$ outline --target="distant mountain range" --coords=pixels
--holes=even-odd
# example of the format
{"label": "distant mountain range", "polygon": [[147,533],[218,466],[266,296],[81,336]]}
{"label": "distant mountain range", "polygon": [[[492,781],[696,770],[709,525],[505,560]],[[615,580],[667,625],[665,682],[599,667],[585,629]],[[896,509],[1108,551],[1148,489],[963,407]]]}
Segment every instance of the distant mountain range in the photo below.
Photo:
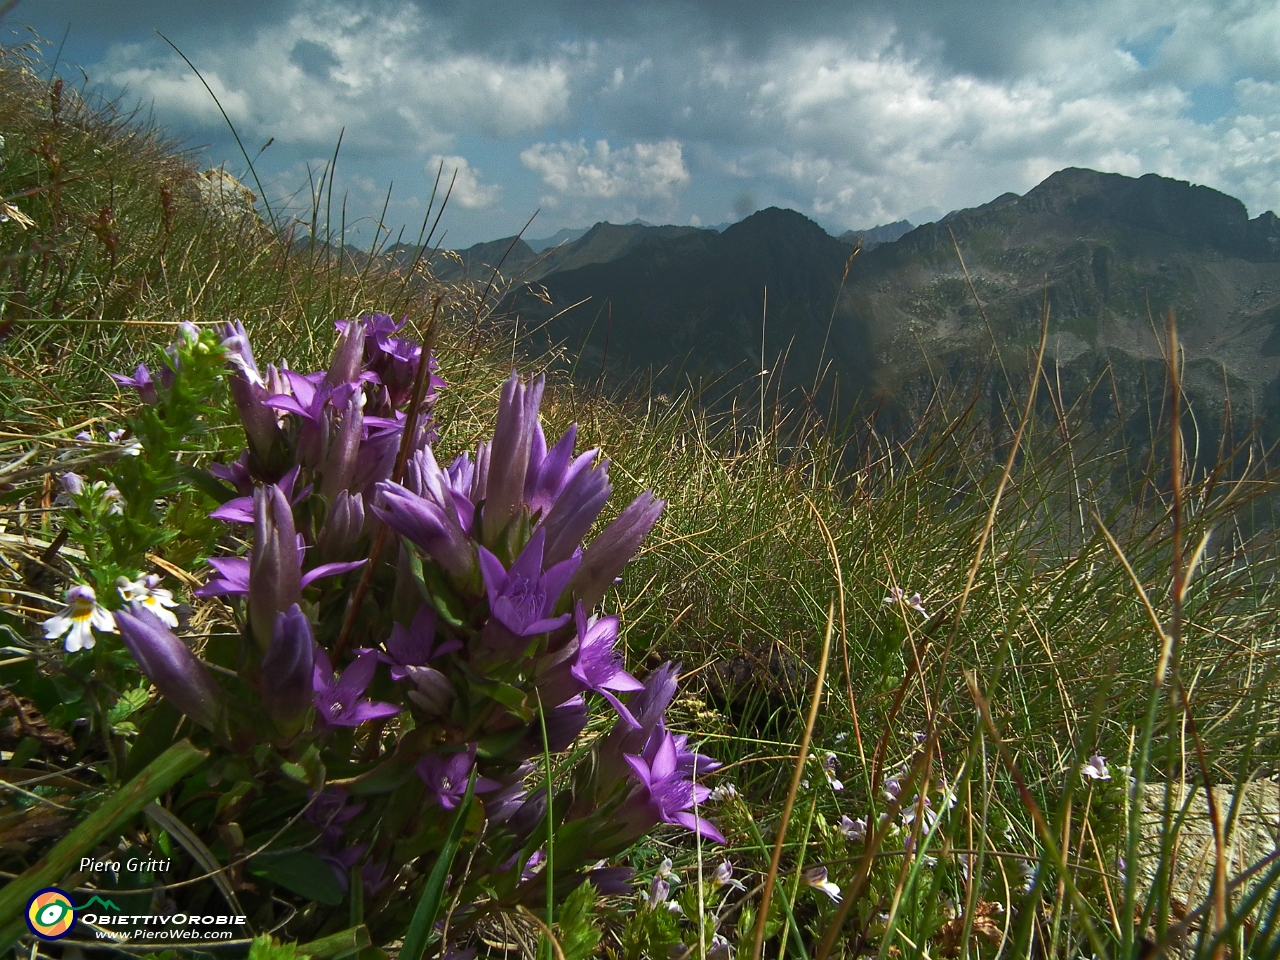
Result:
{"label": "distant mountain range", "polygon": [[[1109,367],[1129,403],[1144,404],[1162,378],[1157,333],[1169,308],[1177,312],[1192,395],[1217,407],[1229,391],[1238,411],[1266,411],[1280,425],[1280,223],[1270,211],[1251,219],[1240,201],[1209,188],[1152,175],[1136,178],[1072,168],[1055,173],[1023,196],[1011,193],[916,228],[904,221],[833,237],[800,213],[771,207],[719,231],[689,227],[598,224],[578,237],[563,232],[534,245],[508,238],[438,257],[433,266],[442,279],[487,275],[503,256],[502,274],[518,281],[503,306],[530,332],[578,301],[535,338],[535,346],[563,343],[584,377],[654,375],[655,389],[670,389],[686,374],[726,377],[729,382],[756,384],[763,366],[786,388],[812,384],[820,362],[839,377],[842,396],[897,395],[987,358],[994,337],[1007,370],[1021,368],[1038,335],[1042,303],[1048,297],[1051,336],[1048,360],[1068,395]],[[957,247],[987,318],[975,305]]]}

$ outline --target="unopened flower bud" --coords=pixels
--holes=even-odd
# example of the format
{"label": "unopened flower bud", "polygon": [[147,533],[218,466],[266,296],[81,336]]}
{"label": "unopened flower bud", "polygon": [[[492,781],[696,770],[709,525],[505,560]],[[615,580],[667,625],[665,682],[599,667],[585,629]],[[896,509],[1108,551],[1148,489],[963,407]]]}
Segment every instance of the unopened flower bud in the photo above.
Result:
{"label": "unopened flower bud", "polygon": [[168,627],[149,611],[135,605],[131,611],[121,610],[115,612],[115,622],[123,641],[134,657],[142,671],[166,699],[182,712],[206,728],[215,729],[223,700],[222,694],[207,668]]}
{"label": "unopened flower bud", "polygon": [[313,698],[314,641],[310,623],[298,605],[294,604],[287,611],[278,615],[270,644],[262,662],[262,702],[268,714],[284,738],[296,736],[301,730]]}
{"label": "unopened flower bud", "polygon": [[297,538],[290,504],[283,491],[274,484],[256,489],[254,496],[254,543],[250,567],[248,603],[251,631],[261,651],[265,653],[271,642],[277,617],[301,599],[301,581]]}

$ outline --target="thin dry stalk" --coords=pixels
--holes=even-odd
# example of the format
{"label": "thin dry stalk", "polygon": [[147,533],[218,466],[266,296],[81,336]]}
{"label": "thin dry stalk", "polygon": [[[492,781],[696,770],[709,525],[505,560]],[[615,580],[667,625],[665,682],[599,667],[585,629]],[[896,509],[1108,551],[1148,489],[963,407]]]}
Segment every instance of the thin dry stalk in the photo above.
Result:
{"label": "thin dry stalk", "polygon": [[763,950],[768,909],[775,885],[787,829],[806,763],[812,734],[821,702],[834,624],[835,604],[833,599],[829,606],[822,650],[809,711],[795,767],[778,828],[770,864],[766,877],[753,940],[752,960],[760,960]]}

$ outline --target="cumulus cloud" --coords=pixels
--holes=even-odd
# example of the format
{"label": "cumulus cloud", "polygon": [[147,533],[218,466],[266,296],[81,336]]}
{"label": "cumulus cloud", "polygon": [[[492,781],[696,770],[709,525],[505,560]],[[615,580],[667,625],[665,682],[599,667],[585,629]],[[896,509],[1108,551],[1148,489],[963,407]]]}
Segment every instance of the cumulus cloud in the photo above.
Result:
{"label": "cumulus cloud", "polygon": [[[1240,197],[1254,214],[1280,205],[1280,8],[1273,0],[1067,0],[1051,5],[981,0],[960,7],[945,0],[814,0],[798,5],[749,0],[730,6],[662,0],[610,5],[575,0],[228,0],[238,12],[225,28],[171,0],[120,0],[131,16],[113,19],[98,0],[46,0],[52,27],[99,24],[104,50],[89,74],[153,101],[158,118],[205,142],[222,124],[221,115],[186,65],[144,32],[157,25],[181,41],[241,133],[277,142],[263,162],[281,174],[330,151],[342,130],[344,157],[355,153],[361,176],[418,191],[426,158],[459,168],[451,243],[509,235],[539,203],[556,208],[554,228],[634,215],[716,223],[771,204],[794,206],[835,230],[893,220],[930,206],[945,210],[982,203],[1007,190],[1022,191],[1069,164],[1134,175],[1153,172],[1203,183]],[[185,17],[192,26],[185,40],[174,22]]]}
{"label": "cumulus cloud", "polygon": [[425,172],[432,177],[440,170],[442,184],[452,183],[451,202],[456,202],[466,209],[482,209],[493,206],[499,199],[503,189],[501,185],[486,185],[481,183],[479,170],[470,167],[466,158],[459,156],[443,156],[436,154],[431,157],[425,168]]}
{"label": "cumulus cloud", "polygon": [[621,197],[636,198],[671,198],[676,190],[687,186],[691,178],[685,167],[681,142],[671,139],[650,143],[639,142],[619,149],[611,148],[607,140],[600,139],[590,149],[582,139],[576,143],[564,141],[557,144],[537,143],[521,152],[520,159],[524,166],[538,174],[544,182],[560,195],[609,201]]}
{"label": "cumulus cloud", "polygon": [[[427,14],[408,1],[349,6],[328,0],[301,0],[285,20],[265,26],[247,41],[221,43],[189,52],[234,120],[252,133],[300,144],[332,144],[345,128],[347,141],[424,152],[445,146],[460,129],[504,138],[536,131],[565,111],[568,94],[568,73],[564,64],[546,58],[511,62],[500,57],[451,49]],[[187,66],[168,51],[133,43],[110,47],[102,67],[108,79],[154,101],[159,111],[199,124],[209,125],[221,119]]]}

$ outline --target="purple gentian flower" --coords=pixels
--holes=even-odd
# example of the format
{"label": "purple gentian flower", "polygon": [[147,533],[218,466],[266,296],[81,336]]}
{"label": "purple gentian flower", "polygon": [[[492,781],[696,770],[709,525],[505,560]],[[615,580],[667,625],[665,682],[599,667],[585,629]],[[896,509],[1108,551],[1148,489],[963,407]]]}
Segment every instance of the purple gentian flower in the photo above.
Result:
{"label": "purple gentian flower", "polygon": [[329,786],[318,795],[313,791],[309,791],[308,798],[311,802],[305,816],[308,821],[321,828],[322,838],[327,846],[336,846],[342,841],[345,825],[367,807],[365,803],[348,804],[348,796],[341,788]]}
{"label": "purple gentian flower", "polygon": [[[680,665],[667,662],[650,673],[643,683],[643,688],[630,699],[627,709],[640,726],[633,727],[620,718],[609,733],[604,737],[598,750],[597,799],[603,801],[627,774],[628,768],[623,755],[641,753],[655,730],[661,726],[664,713],[673,698],[677,688]],[[705,772],[710,768],[699,762],[699,772]]]}
{"label": "purple gentian flower", "polygon": [[142,402],[148,405],[155,405],[158,401],[158,392],[154,381],[147,366],[141,363],[137,365],[133,377],[114,374],[108,374],[118,385],[132,387],[136,389]]}
{"label": "purple gentian flower", "polygon": [[346,667],[340,678],[334,680],[333,669],[326,653],[317,645],[315,649],[315,662],[313,676],[313,702],[323,722],[332,726],[356,726],[368,720],[385,718],[401,712],[402,708],[392,704],[372,701],[362,697],[374,676],[378,657],[373,653],[364,653]]}
{"label": "purple gentian flower", "polygon": [[628,896],[632,891],[631,882],[634,876],[634,869],[628,866],[608,867],[597,866],[585,873],[585,879],[593,885],[600,896]]}
{"label": "purple gentian flower", "polygon": [[575,606],[575,616],[578,633],[578,649],[576,661],[569,672],[586,688],[603,696],[616,711],[623,722],[634,729],[639,729],[640,724],[611,691],[630,692],[643,690],[644,686],[626,671],[614,650],[620,620],[616,615],[589,622],[583,605],[579,601]]}
{"label": "purple gentian flower", "polygon": [[265,485],[254,492],[254,547],[250,559],[248,602],[251,631],[261,651],[265,652],[271,640],[277,616],[301,600],[301,577],[297,546],[298,541],[290,503],[283,490],[278,485]]}
{"label": "purple gentian flower", "polygon": [[375,651],[380,661],[390,665],[391,679],[399,681],[410,676],[408,667],[427,667],[432,659],[459,650],[463,647],[458,640],[450,638],[437,647],[435,643],[435,614],[430,606],[422,604],[408,628],[398,623],[393,624],[391,636],[387,642],[385,653]]}
{"label": "purple gentian flower", "polygon": [[659,821],[683,826],[719,843],[725,843],[724,837],[713,824],[692,812],[690,808],[705,801],[711,790],[693,782],[679,769],[674,738],[664,730],[656,728],[642,756],[628,754],[624,758],[632,770],[636,788],[618,811],[618,816],[625,822],[624,836],[631,838],[640,836]]}
{"label": "purple gentian flower", "polygon": [[[254,493],[256,488],[250,482],[250,489],[248,494],[227,501],[209,513],[209,517],[231,523],[254,524]],[[282,476],[276,484],[291,505],[295,505],[306,499],[312,489],[309,485],[295,494],[294,487],[300,472],[300,467],[295,466]]]}
{"label": "purple gentian flower", "polygon": [[131,611],[121,610],[115,612],[115,622],[122,639],[142,671],[166,699],[185,714],[201,725],[211,729],[216,727],[223,700],[222,694],[205,665],[191,651],[158,617],[136,603]]}
{"label": "purple gentian flower", "polygon": [[251,501],[254,485],[249,466],[249,453],[246,448],[236,460],[228,464],[214,463],[208,468],[208,472],[213,476],[228,483],[233,488],[243,497]]}
{"label": "purple gentian flower", "polygon": [[554,616],[553,611],[567,584],[577,569],[581,558],[576,556],[554,565],[544,573],[542,567],[546,533],[541,528],[535,532],[508,572],[499,559],[482,546],[478,548],[479,560],[492,615],[496,620],[518,637],[530,637],[557,629],[569,621],[571,615]]}
{"label": "purple gentian flower", "polygon": [[350,561],[358,552],[359,541],[364,529],[365,521],[364,501],[362,494],[342,490],[333,501],[323,526],[316,535],[316,548],[320,559],[325,562],[337,562]]}
{"label": "purple gentian flower", "polygon": [[377,483],[377,497],[372,507],[374,513],[393,530],[424,549],[457,582],[468,581],[476,568],[475,548],[467,532],[470,528],[474,510],[469,502],[446,485],[447,476],[438,467],[430,448],[424,448],[411,460],[407,486],[388,482]]}
{"label": "purple gentian flower", "polygon": [[[417,766],[417,773],[443,808],[449,810],[455,809],[465,794],[472,769],[475,764],[476,744],[471,744],[464,750],[444,755],[435,753],[422,757]],[[500,789],[502,785],[497,781],[478,775],[475,785],[475,793],[489,792]]]}

